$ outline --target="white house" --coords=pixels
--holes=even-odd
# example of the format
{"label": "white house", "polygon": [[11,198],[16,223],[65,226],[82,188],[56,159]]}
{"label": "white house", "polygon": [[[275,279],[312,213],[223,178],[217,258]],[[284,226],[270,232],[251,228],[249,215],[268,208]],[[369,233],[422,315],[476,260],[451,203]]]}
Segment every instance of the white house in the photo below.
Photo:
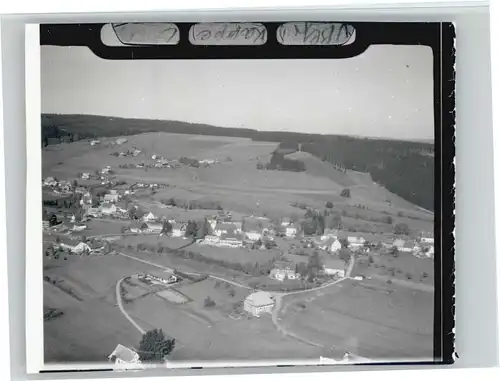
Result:
{"label": "white house", "polygon": [[117,194],[106,194],[104,197],[104,201],[107,202],[115,203],[118,202],[119,199],[119,195]]}
{"label": "white house", "polygon": [[295,237],[297,233],[297,229],[295,225],[291,224],[287,226],[286,225],[285,235],[288,237],[293,238]]}
{"label": "white house", "polygon": [[234,225],[230,223],[219,223],[215,226],[214,231],[215,235],[219,236],[219,237],[224,234],[226,234],[231,231],[235,231],[236,229]]}
{"label": "white house", "polygon": [[260,316],[261,313],[271,313],[273,309],[275,304],[274,300],[269,292],[262,291],[258,291],[249,295],[244,302],[244,310],[254,316]]}
{"label": "white house", "polygon": [[103,204],[100,209],[102,214],[109,215],[115,214],[117,210],[117,207],[113,204]]}
{"label": "white house", "polygon": [[124,346],[120,344],[118,344],[112,353],[108,357],[111,361],[118,365],[127,364],[139,364],[141,363],[138,352],[137,353],[131,349]]}
{"label": "white house", "polygon": [[363,237],[349,236],[347,239],[349,246],[349,248],[353,250],[357,250],[364,246],[365,243],[365,239]]}
{"label": "white house", "polygon": [[90,178],[90,173],[82,173],[81,175],[81,179],[84,180],[89,180]]}
{"label": "white house", "polygon": [[203,240],[202,243],[210,245],[216,245],[218,244],[220,240],[218,236],[212,235],[206,235]]}
{"label": "white house", "polygon": [[330,247],[330,251],[333,253],[336,253],[342,249],[342,246],[341,242],[337,239],[335,239],[331,245]]}
{"label": "white house", "polygon": [[72,229],[74,231],[82,231],[86,229],[88,227],[85,225],[74,225]]}
{"label": "white house", "polygon": [[252,231],[245,232],[245,237],[249,240],[254,242],[257,241],[262,238],[262,233],[255,230],[250,230]]}
{"label": "white house", "polygon": [[404,240],[400,239],[396,239],[396,241],[395,239],[392,245],[393,246],[399,249],[403,247],[404,246],[406,242]]}
{"label": "white house", "polygon": [[171,236],[174,237],[183,237],[185,233],[185,226],[186,225],[177,223],[174,221],[175,222],[171,222],[172,226]]}
{"label": "white house", "polygon": [[148,221],[152,221],[156,220],[156,218],[152,212],[151,212],[147,213],[147,214],[143,216],[143,221],[148,222]]}
{"label": "white house", "polygon": [[416,245],[415,242],[407,241],[403,246],[398,248],[399,251],[402,252],[406,252],[410,253],[413,252]]}
{"label": "white house", "polygon": [[421,237],[420,242],[425,244],[429,244],[433,245],[434,243],[434,238],[432,237]]}
{"label": "white house", "polygon": [[146,222],[146,228],[144,229],[148,232],[153,233],[160,233],[163,229],[163,225],[160,223],[152,222],[148,222],[147,224]]}
{"label": "white house", "polygon": [[281,226],[285,227],[289,226],[292,222],[289,218],[283,218],[282,223],[281,221]]}
{"label": "white house", "polygon": [[85,252],[90,253],[92,252],[92,248],[91,250],[90,246],[83,242],[81,242],[75,246],[73,246],[62,243],[61,244],[60,246],[63,248],[68,249],[72,252],[78,254],[84,253]]}
{"label": "white house", "polygon": [[218,245],[220,246],[231,247],[242,247],[243,243],[241,235],[237,234],[235,234],[231,231],[227,232],[229,233],[223,233],[220,237]]}
{"label": "white house", "polygon": [[336,229],[325,228],[324,231],[323,236],[322,234],[321,239],[322,241],[332,238],[336,239],[338,236],[338,230]]}
{"label": "white house", "polygon": [[327,275],[337,275],[341,277],[344,277],[345,275],[345,270],[343,269],[328,268],[324,266],[323,269],[324,273]]}
{"label": "white house", "polygon": [[98,140],[92,140],[90,143],[91,146],[94,146],[100,144],[100,141]]}

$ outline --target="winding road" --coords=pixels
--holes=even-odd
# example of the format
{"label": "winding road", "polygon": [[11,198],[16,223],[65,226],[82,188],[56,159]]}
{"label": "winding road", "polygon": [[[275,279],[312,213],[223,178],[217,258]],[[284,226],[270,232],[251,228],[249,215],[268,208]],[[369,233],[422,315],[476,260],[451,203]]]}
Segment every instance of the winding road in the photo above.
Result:
{"label": "winding road", "polygon": [[[353,269],[355,262],[355,257],[351,256],[349,266],[344,277],[317,287],[301,290],[286,292],[270,292],[275,301],[275,306],[271,314],[273,323],[279,332],[285,335],[304,343],[317,347],[322,347],[324,346],[301,337],[287,330],[279,324],[279,314],[283,306],[283,298],[287,296],[301,294],[320,290],[337,284],[347,279],[351,279],[350,275]],[[121,278],[116,285],[116,295],[118,307],[122,313],[134,326],[140,332],[144,335],[144,330],[133,320],[123,307],[123,304],[120,289],[121,284],[124,278]],[[175,269],[171,268],[127,254],[117,252],[117,254],[161,269],[165,271],[173,273]],[[210,278],[225,282],[234,286],[250,290],[259,291],[249,286],[217,276],[209,274]],[[184,272],[189,275],[203,275],[199,273],[192,273]]]}
{"label": "winding road", "polygon": [[122,297],[120,292],[122,283],[125,278],[121,278],[116,284],[116,296],[117,304],[121,312],[125,317],[141,334],[145,334],[145,330],[140,327],[130,316],[125,310],[123,306],[123,302]]}

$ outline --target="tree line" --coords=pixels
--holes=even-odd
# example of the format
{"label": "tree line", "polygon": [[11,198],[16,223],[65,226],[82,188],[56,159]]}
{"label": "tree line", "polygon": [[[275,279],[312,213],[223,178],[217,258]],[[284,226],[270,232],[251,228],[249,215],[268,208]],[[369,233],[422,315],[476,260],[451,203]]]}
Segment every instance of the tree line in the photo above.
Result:
{"label": "tree line", "polygon": [[285,152],[289,153],[300,146],[300,150],[311,154],[323,160],[346,169],[370,173],[373,179],[392,192],[409,201],[429,210],[433,210],[434,202],[433,180],[434,176],[434,157],[421,155],[421,151],[433,151],[433,145],[428,143],[390,140],[367,139],[336,135],[325,135],[276,131],[261,131],[238,128],[224,128],[207,125],[174,121],[131,119],[90,115],[76,115],[42,114],[42,143],[47,144],[49,138],[73,135],[72,140],[137,134],[147,132],[163,132],[219,136],[229,136],[249,138],[256,141],[283,142],[278,148],[285,151],[277,152],[270,169],[285,168],[285,170],[301,170],[301,164],[283,161]]}

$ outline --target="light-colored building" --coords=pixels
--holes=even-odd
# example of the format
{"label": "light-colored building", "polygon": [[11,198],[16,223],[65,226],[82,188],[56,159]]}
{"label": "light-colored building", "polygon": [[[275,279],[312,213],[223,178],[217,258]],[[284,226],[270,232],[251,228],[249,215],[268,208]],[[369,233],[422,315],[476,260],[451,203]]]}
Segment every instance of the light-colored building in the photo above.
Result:
{"label": "light-colored building", "polygon": [[292,224],[287,226],[286,225],[285,234],[286,236],[290,238],[294,238],[297,234],[298,230],[296,226]]}
{"label": "light-colored building", "polygon": [[274,300],[269,292],[262,291],[258,291],[249,295],[244,302],[244,310],[250,314],[258,317],[262,313],[271,313],[273,309],[275,304]]}
{"label": "light-colored building", "polygon": [[331,268],[323,266],[323,270],[326,275],[336,275],[342,277],[346,276],[345,275],[345,271],[346,270],[342,269]]}
{"label": "light-colored building", "polygon": [[143,216],[143,221],[148,222],[148,221],[152,221],[156,220],[156,219],[155,215],[151,212],[148,213]]}
{"label": "light-colored building", "polygon": [[140,358],[138,353],[131,349],[120,344],[119,343],[112,353],[108,356],[109,360],[119,365],[124,364],[141,364]]}
{"label": "light-colored building", "polygon": [[89,180],[90,178],[90,173],[82,173],[81,175],[81,179],[84,180]]}
{"label": "light-colored building", "polygon": [[119,198],[119,195],[117,194],[113,194],[109,193],[111,194],[106,194],[104,197],[104,201],[107,202],[115,203],[118,202]]}
{"label": "light-colored building", "polygon": [[424,244],[429,244],[433,245],[434,243],[434,238],[432,237],[421,237],[420,242]]}
{"label": "light-colored building", "polygon": [[218,236],[212,235],[208,235],[206,236],[205,236],[203,241],[202,242],[202,243],[210,245],[216,245],[218,244],[220,240]]}
{"label": "light-colored building", "polygon": [[404,245],[398,248],[399,251],[402,252],[406,252],[410,253],[414,251],[414,249],[416,246],[418,247],[415,242],[410,241],[406,241]]}
{"label": "light-colored building", "polygon": [[357,250],[364,246],[365,242],[365,240],[363,237],[357,236],[350,236],[348,237],[347,238],[348,244],[350,249],[355,250]]}
{"label": "light-colored building", "polygon": [[325,228],[322,237],[321,235],[321,240],[323,241],[328,239],[330,238],[337,239],[338,235],[338,230],[336,229]]}
{"label": "light-colored building", "polygon": [[100,209],[101,213],[105,215],[112,215],[116,213],[117,211],[117,207],[113,204],[103,204]]}
{"label": "light-colored building", "polygon": [[49,229],[50,225],[49,221],[42,221],[42,228],[45,229]]}
{"label": "light-colored building", "polygon": [[394,240],[394,241],[391,246],[393,246],[399,249],[402,248],[405,244],[406,243],[405,240],[401,239],[398,239]]}
{"label": "light-colored building", "polygon": [[160,223],[153,222],[150,222],[146,223],[146,231],[152,233],[161,233],[161,232],[163,229],[163,225]]}
{"label": "light-colored building", "polygon": [[243,243],[242,236],[239,234],[234,233],[234,231],[228,231],[230,232],[221,235],[219,241],[218,245],[220,246],[231,247],[235,248],[238,247],[242,247]]}
{"label": "light-colored building", "polygon": [[247,239],[254,242],[257,241],[262,238],[262,233],[258,231],[254,230],[249,231],[245,232],[245,235],[246,239]]}
{"label": "light-colored building", "polygon": [[217,224],[214,229],[215,236],[216,235],[220,237],[224,234],[227,234],[232,231],[236,231],[236,227],[231,223],[217,223]]}

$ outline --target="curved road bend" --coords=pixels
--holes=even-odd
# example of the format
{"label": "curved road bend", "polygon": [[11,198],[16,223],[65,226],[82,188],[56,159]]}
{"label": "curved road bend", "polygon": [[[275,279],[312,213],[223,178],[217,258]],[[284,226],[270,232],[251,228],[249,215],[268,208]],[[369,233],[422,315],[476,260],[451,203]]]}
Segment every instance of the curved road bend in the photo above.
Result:
{"label": "curved road bend", "polygon": [[[299,341],[318,347],[322,347],[322,345],[303,338],[281,327],[278,321],[278,316],[282,306],[282,300],[285,296],[305,293],[319,290],[339,283],[346,279],[350,279],[350,275],[353,269],[355,262],[355,257],[352,256],[348,269],[344,277],[311,289],[302,290],[287,292],[272,292],[276,302],[275,307],[272,312],[272,320],[278,331]],[[144,331],[130,316],[124,309],[120,292],[120,285],[124,278],[121,278],[116,285],[116,294],[118,307],[124,316],[142,333],[144,333]],[[149,261],[126,254],[117,252],[117,254],[164,270],[170,272],[174,272],[174,269]],[[234,285],[234,286],[252,290],[251,287],[220,277],[212,275],[209,275],[209,277]],[[201,275],[198,273],[185,273],[189,275]]]}
{"label": "curved road bend", "polygon": [[123,306],[123,303],[120,291],[122,281],[126,278],[121,278],[116,284],[116,294],[117,304],[119,308],[122,313],[129,321],[141,334],[145,334],[145,330],[140,327],[130,316],[125,310]]}

